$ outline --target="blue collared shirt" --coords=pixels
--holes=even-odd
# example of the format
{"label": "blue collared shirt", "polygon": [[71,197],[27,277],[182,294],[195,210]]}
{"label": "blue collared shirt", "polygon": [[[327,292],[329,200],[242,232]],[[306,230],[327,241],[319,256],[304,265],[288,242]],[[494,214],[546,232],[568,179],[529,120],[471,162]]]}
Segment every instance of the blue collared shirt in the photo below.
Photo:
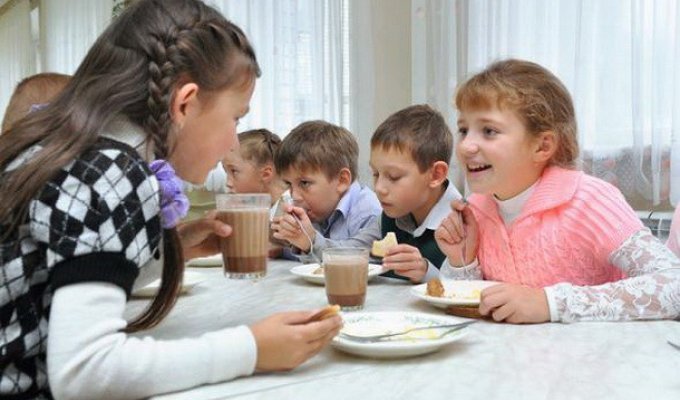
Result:
{"label": "blue collared shirt", "polygon": [[318,233],[326,238],[339,240],[351,238],[381,214],[382,209],[375,193],[369,188],[355,181],[338,202],[335,209],[325,221],[313,224]]}
{"label": "blue collared shirt", "polygon": [[[363,229],[379,221],[382,210],[378,199],[374,192],[369,188],[355,181],[337,203],[336,207],[328,218],[320,223],[312,223],[317,232],[315,242],[324,242],[324,239],[341,240],[345,240],[353,238]],[[316,262],[316,258],[312,255],[308,254],[293,254],[289,251],[284,250],[284,258],[293,259],[297,258],[302,262],[310,263]]]}

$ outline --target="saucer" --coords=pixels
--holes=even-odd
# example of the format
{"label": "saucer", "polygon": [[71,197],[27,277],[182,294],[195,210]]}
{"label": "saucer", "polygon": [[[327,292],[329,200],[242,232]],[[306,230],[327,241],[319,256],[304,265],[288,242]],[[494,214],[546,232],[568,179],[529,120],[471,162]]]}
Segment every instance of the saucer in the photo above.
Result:
{"label": "saucer", "polygon": [[496,281],[474,280],[441,280],[445,290],[445,297],[436,297],[427,295],[427,284],[421,284],[411,288],[411,294],[439,308],[445,308],[452,305],[463,306],[478,306],[480,301],[480,292],[485,288],[501,283]]}
{"label": "saucer", "polygon": [[[323,273],[313,273],[320,268],[319,263],[315,263],[311,264],[307,264],[299,265],[294,267],[290,270],[293,274],[301,277],[307,281],[313,283],[323,285],[325,284],[325,281]],[[369,264],[368,273],[368,280],[370,280],[374,277],[379,275],[384,272],[382,265],[374,264]]]}
{"label": "saucer", "polygon": [[[201,274],[194,272],[189,271],[185,271],[180,294],[181,293],[186,293],[194,287],[205,279]],[[137,297],[152,297],[156,295],[160,287],[161,279],[157,279],[146,286],[138,289],[132,293],[132,296]]]}
{"label": "saucer", "polygon": [[186,267],[223,267],[223,261],[222,254],[215,254],[215,255],[204,257],[200,257],[189,260],[185,263]]}
{"label": "saucer", "polygon": [[[331,342],[332,346],[339,350],[358,356],[373,358],[400,358],[426,354],[434,352],[451,343],[466,336],[468,328],[439,337],[441,330],[423,330],[396,337],[376,342],[360,342],[337,336]],[[362,336],[384,334],[402,331],[413,327],[430,326],[462,322],[466,319],[448,316],[442,316],[413,312],[354,312],[342,314],[344,324],[341,331],[349,334]]]}

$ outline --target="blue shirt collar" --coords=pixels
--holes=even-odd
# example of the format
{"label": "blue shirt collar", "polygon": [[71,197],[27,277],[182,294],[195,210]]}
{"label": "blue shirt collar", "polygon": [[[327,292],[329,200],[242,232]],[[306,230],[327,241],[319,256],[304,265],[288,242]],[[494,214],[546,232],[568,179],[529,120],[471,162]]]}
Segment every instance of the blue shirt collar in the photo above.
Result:
{"label": "blue shirt collar", "polygon": [[324,232],[335,223],[340,216],[346,218],[350,211],[355,199],[361,193],[361,186],[359,182],[356,181],[351,184],[349,188],[338,202],[335,209],[328,218],[319,225]]}

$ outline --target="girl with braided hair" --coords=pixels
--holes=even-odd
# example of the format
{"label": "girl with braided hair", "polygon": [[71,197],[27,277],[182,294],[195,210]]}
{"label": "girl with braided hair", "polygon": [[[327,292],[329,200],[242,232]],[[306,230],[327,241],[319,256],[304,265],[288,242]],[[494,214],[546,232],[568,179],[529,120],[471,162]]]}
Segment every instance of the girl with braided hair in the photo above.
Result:
{"label": "girl with braided hair", "polygon": [[[238,134],[239,147],[232,149],[222,161],[222,165],[227,173],[227,187],[229,191],[236,193],[266,193],[270,194],[272,202],[270,206],[270,222],[284,203],[283,196],[291,197],[287,186],[279,176],[274,165],[276,153],[281,145],[281,140],[279,136],[266,129],[254,129]],[[273,237],[273,231],[270,230],[269,238],[270,242],[268,254],[270,258],[280,258],[284,253],[284,247],[288,244]]]}
{"label": "girl with braided hair", "polygon": [[239,147],[232,149],[222,161],[224,168],[228,174],[227,181],[227,188],[231,191],[237,193],[270,193],[272,201],[271,218],[276,210],[276,205],[283,194],[287,190],[287,186],[277,173],[274,163],[276,153],[281,144],[281,140],[279,136],[266,129],[256,129],[243,132],[238,135]]}
{"label": "girl with braided hair", "polygon": [[[254,52],[243,32],[213,9],[196,0],[137,0],[113,22],[94,44],[67,86],[48,106],[25,117],[0,138],[0,396],[4,398],[139,398],[250,374],[256,369],[262,371],[294,368],[324,347],[340,329],[339,317],[306,324],[312,312],[280,313],[248,326],[225,329],[182,340],[160,341],[130,337],[127,333],[153,327],[169,312],[180,290],[184,259],[217,253],[217,236],[229,236],[231,228],[212,218],[177,226],[188,205],[178,177],[193,183],[202,183],[210,169],[236,144],[235,126],[248,109],[256,78],[261,74]],[[125,303],[133,288],[149,283],[162,264],[162,284],[157,296],[145,312],[129,323],[122,319]]]}

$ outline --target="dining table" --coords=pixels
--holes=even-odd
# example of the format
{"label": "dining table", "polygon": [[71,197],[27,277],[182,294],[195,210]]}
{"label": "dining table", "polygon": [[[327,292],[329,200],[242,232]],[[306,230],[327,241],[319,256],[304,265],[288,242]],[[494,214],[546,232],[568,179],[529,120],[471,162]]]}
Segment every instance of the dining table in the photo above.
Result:
{"label": "dining table", "polygon": [[[173,400],[230,399],[449,399],[453,400],[494,399],[680,399],[680,352],[666,342],[680,339],[680,322],[668,320],[654,321],[551,323],[519,325],[481,320],[467,329],[464,336],[433,353],[419,356],[393,359],[377,359],[347,354],[330,345],[293,371],[255,374],[225,382],[201,386],[178,392],[156,395],[153,399]],[[276,312],[319,309],[327,304],[324,286],[308,282],[290,271],[300,263],[284,260],[268,260],[266,277],[252,280],[229,279],[225,277],[221,266],[187,268],[187,272],[201,281],[180,297],[170,314],[155,328],[134,334],[162,340],[190,337],[226,327],[251,324]],[[378,276],[369,280],[363,313],[384,312],[413,312],[442,316],[447,314],[411,293],[412,282]],[[131,318],[148,306],[150,299],[133,297],[126,307],[126,318]]]}

